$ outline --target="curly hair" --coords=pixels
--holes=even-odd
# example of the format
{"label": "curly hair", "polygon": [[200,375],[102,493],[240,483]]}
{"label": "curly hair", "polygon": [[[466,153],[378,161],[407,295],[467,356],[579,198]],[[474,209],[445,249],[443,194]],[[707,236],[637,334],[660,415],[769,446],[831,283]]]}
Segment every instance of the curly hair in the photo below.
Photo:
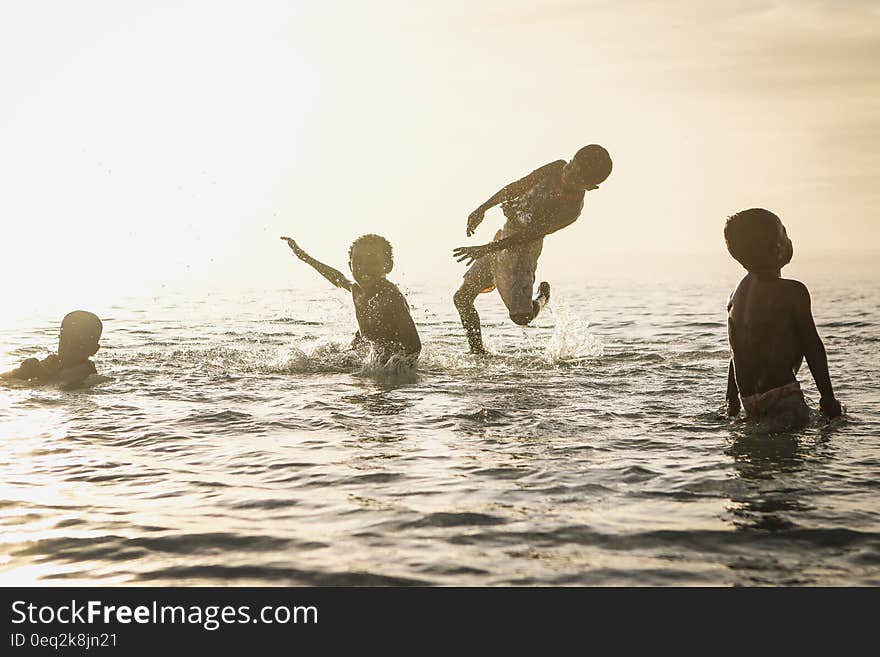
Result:
{"label": "curly hair", "polygon": [[362,248],[366,249],[370,252],[381,256],[385,264],[385,273],[391,272],[393,265],[393,251],[390,242],[385,238],[376,234],[366,234],[357,238],[351,245],[349,251],[349,258],[352,259],[355,249]]}
{"label": "curly hair", "polygon": [[751,208],[734,214],[727,219],[724,229],[724,235],[727,248],[732,257],[749,270],[774,269],[788,263],[779,261],[778,249],[781,221],[777,215],[765,209],[759,208]]}

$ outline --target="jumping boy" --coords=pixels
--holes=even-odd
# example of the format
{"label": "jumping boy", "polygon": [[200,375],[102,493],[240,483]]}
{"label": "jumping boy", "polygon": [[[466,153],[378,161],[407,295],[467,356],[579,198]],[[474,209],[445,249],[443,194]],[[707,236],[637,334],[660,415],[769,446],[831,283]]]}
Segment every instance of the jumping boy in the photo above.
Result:
{"label": "jumping boy", "polygon": [[507,222],[490,243],[478,246],[456,248],[452,253],[457,260],[472,264],[454,298],[472,353],[485,353],[481,335],[480,320],[473,302],[479,294],[490,292],[497,288],[512,320],[519,325],[526,325],[534,319],[549,300],[551,288],[547,282],[540,283],[536,298],[532,299],[537,261],[542,249],[544,237],[574,223],[583,209],[585,192],[594,189],[610,175],[612,164],[608,151],[597,145],[589,145],[580,149],[569,163],[559,160],[543,166],[525,177],[506,186],[469,215],[466,232],[470,237],[482,221],[486,211],[500,203]]}
{"label": "jumping boy", "polygon": [[100,319],[91,312],[78,310],[67,314],[62,321],[57,354],[51,354],[41,361],[36,358],[27,358],[17,369],[1,374],[4,379],[38,380],[44,382],[56,382],[66,385],[78,384],[97,371],[94,364],[90,359],[98,350],[103,327]]}
{"label": "jumping boy", "polygon": [[391,244],[381,236],[369,234],[359,237],[351,246],[349,252],[349,266],[355,282],[349,281],[342,273],[312,258],[289,237],[282,237],[297,257],[312,267],[333,285],[351,292],[359,329],[352,346],[358,346],[366,341],[372,345],[383,363],[394,354],[401,354],[415,359],[421,351],[421,343],[406,300],[397,287],[385,277],[393,268],[393,256]]}
{"label": "jumping boy", "polygon": [[728,305],[728,331],[732,357],[729,364],[727,395],[728,414],[732,417],[739,413],[741,400],[749,420],[760,422],[772,430],[783,431],[803,428],[811,417],[796,375],[805,357],[821,396],[819,409],[831,418],[841,415],[841,406],[834,396],[829,374],[826,353],[812,316],[810,294],[802,282],[781,278],[781,270],[792,258],[793,246],[780,219],[768,210],[754,208],[734,214],[726,222],[724,233],[728,251],[748,272],[731,296]]}

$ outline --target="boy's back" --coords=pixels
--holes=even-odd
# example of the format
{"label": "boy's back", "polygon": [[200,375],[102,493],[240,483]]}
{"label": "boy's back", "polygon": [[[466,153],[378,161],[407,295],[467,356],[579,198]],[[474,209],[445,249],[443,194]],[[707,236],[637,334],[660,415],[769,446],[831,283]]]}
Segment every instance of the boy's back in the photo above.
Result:
{"label": "boy's back", "polygon": [[728,329],[731,352],[727,389],[728,413],[738,415],[741,400],[749,418],[766,422],[774,429],[788,431],[808,424],[810,414],[795,374],[805,358],[821,395],[820,408],[831,417],[841,415],[841,406],[834,397],[828,370],[826,353],[812,316],[810,294],[801,282],[781,278],[781,270],[792,258],[793,246],[779,218],[767,210],[755,208],[732,215],[725,224],[725,239],[731,255],[747,269],[748,273],[731,296],[728,306]]}
{"label": "boy's back", "polygon": [[728,307],[728,329],[738,386],[741,396],[759,394],[795,381],[795,375],[802,362],[804,350],[799,340],[797,326],[798,316],[802,311],[805,287],[797,281],[775,278],[764,279],[749,273],[741,282],[731,297]]}

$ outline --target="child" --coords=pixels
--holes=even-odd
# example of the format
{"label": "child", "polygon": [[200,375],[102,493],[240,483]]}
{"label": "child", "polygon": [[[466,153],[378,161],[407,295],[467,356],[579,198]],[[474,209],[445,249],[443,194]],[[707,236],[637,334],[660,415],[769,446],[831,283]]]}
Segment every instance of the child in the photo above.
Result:
{"label": "child", "polygon": [[781,278],[781,268],[791,261],[793,246],[780,219],[765,209],[749,209],[733,215],[726,222],[724,233],[729,253],[749,271],[731,295],[728,306],[728,331],[732,356],[729,366],[727,393],[728,413],[732,418],[740,412],[740,396],[748,418],[765,424],[772,430],[786,431],[805,427],[809,421],[809,410],[795,375],[805,357],[821,396],[820,410],[831,418],[841,415],[841,406],[834,396],[828,370],[826,353],[812,316],[810,295],[805,285],[797,281]]}
{"label": "child", "polygon": [[2,378],[30,380],[34,379],[45,382],[57,382],[67,385],[80,383],[90,375],[96,373],[95,365],[88,359],[100,349],[98,342],[102,333],[102,322],[97,316],[90,312],[78,310],[67,314],[62,321],[57,355],[51,354],[41,361],[35,358],[27,358],[17,369],[1,374]]}
{"label": "child", "polygon": [[334,285],[351,292],[359,328],[352,346],[370,343],[384,364],[393,354],[401,354],[415,359],[421,351],[421,343],[406,301],[399,289],[384,277],[393,269],[393,257],[391,245],[385,238],[372,234],[359,237],[351,246],[349,252],[349,266],[355,281],[349,281],[342,273],[314,259],[298,246],[292,238],[282,237],[297,257],[311,266]]}
{"label": "child", "polygon": [[519,325],[526,325],[534,319],[549,300],[550,285],[542,281],[534,301],[532,297],[538,258],[542,250],[544,237],[573,223],[581,215],[586,191],[593,190],[611,174],[612,162],[607,150],[599,145],[591,144],[580,149],[569,163],[559,159],[502,188],[468,217],[466,234],[470,237],[482,221],[487,210],[500,203],[507,222],[490,243],[478,246],[456,248],[452,253],[458,260],[473,264],[465,274],[463,283],[453,297],[472,353],[484,353],[479,317],[473,302],[479,294],[490,292],[497,288],[512,321]]}

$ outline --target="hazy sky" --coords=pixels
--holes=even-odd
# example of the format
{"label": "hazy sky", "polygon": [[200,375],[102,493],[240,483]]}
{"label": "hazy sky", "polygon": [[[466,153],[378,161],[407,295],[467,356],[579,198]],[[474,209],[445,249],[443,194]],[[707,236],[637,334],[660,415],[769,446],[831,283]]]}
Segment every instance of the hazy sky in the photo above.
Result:
{"label": "hazy sky", "polygon": [[459,277],[462,268],[449,257],[453,246],[488,241],[501,223],[500,213],[489,214],[476,239],[464,238],[467,213],[506,183],[591,141],[607,146],[615,162],[612,177],[588,198],[579,223],[548,239],[541,266],[553,271],[584,269],[586,263],[657,252],[698,252],[726,258],[720,231],[726,214],[761,205],[780,213],[801,255],[829,249],[876,249],[880,232],[875,215],[880,197],[880,6],[875,2],[708,2],[467,0],[451,2],[53,2],[4,3],[0,12],[0,215],[4,252],[0,268],[6,300],[84,285],[114,293],[160,283],[205,282],[296,285],[315,275],[288,257],[276,236],[291,233],[314,255],[342,268],[351,239],[364,232],[382,232],[397,251],[396,280],[416,281],[423,276]]}

